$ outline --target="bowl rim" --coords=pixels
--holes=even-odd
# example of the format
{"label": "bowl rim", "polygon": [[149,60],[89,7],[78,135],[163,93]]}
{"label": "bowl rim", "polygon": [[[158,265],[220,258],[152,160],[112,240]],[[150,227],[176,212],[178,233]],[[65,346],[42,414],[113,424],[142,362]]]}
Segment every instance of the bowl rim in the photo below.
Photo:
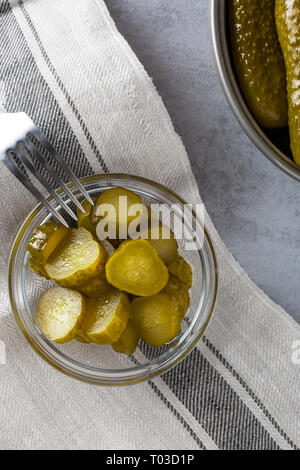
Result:
{"label": "bowl rim", "polygon": [[236,118],[246,134],[256,146],[272,163],[289,176],[300,182],[300,168],[289,158],[273,144],[256,121],[250,111],[241,93],[233,71],[232,64],[228,48],[228,43],[226,33],[226,17],[225,12],[226,4],[226,0],[211,0],[210,11],[211,37],[214,59],[220,82],[228,102]]}
{"label": "bowl rim", "polygon": [[[86,383],[90,383],[103,386],[124,386],[136,384],[153,378],[164,373],[174,367],[186,357],[194,348],[206,330],[211,320],[214,313],[218,295],[219,287],[219,279],[217,259],[211,237],[206,228],[198,218],[193,210],[193,215],[203,228],[204,238],[208,245],[210,255],[213,268],[213,282],[214,288],[213,292],[205,322],[195,338],[191,343],[176,360],[172,361],[165,366],[160,368],[156,371],[150,372],[147,376],[134,378],[125,381],[109,380],[101,381],[92,377],[87,377],[60,366],[56,362],[51,360],[35,343],[26,330],[20,317],[14,297],[14,292],[12,278],[14,261],[22,238],[30,224],[37,214],[45,208],[40,202],[32,210],[22,224],[16,236],[12,246],[9,259],[8,280],[9,294],[10,302],[14,316],[20,329],[30,345],[38,355],[53,367],[68,376]],[[123,179],[131,179],[154,187],[159,190],[167,193],[172,197],[178,200],[181,204],[185,204],[184,200],[170,189],[161,184],[148,179],[133,175],[122,173],[111,173],[107,174],[98,174],[81,178],[79,179],[82,184],[92,182],[96,180]],[[75,186],[73,182],[66,185],[71,189]],[[50,196],[46,199],[50,202],[54,199]],[[61,194],[61,188],[56,191]]]}

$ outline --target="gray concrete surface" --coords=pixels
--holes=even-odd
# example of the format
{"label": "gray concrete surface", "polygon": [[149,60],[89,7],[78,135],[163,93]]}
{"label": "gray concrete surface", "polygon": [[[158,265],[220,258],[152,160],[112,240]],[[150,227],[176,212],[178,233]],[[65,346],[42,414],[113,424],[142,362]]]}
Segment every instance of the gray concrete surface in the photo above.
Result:
{"label": "gray concrete surface", "polygon": [[276,302],[284,307],[300,323],[300,185],[274,167],[252,144],[239,126],[228,105],[218,81],[210,45],[209,0],[107,0],[107,6],[118,27],[148,71],[164,101],[177,131],[181,136],[186,147],[197,179],[201,195],[218,230],[228,247],[253,280]]}

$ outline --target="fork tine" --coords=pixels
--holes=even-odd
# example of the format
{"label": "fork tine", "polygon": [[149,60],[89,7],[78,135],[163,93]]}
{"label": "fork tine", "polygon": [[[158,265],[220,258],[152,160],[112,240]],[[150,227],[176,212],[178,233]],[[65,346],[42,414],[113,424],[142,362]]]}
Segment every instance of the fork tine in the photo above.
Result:
{"label": "fork tine", "polygon": [[85,189],[72,171],[68,166],[59,153],[55,149],[42,132],[38,129],[32,131],[32,134],[45,146],[48,151],[59,163],[70,180],[75,184],[77,188],[81,193],[88,201],[93,207],[94,205],[93,201]]}
{"label": "fork tine", "polygon": [[30,141],[28,137],[24,138],[24,143],[26,147],[33,155],[47,170],[52,177],[56,182],[63,190],[69,197],[80,211],[84,213],[85,213],[85,211],[80,203],[71,191],[66,185],[58,176],[55,171],[50,165],[45,158],[38,150],[34,144]]}
{"label": "fork tine", "polygon": [[16,148],[12,150],[15,151],[19,159],[40,182],[43,185],[56,201],[57,203],[61,205],[70,216],[77,222],[77,217],[73,212],[67,205],[59,196],[49,183],[45,179],[36,169],[31,162],[26,153],[25,155],[26,150],[25,145],[23,152],[21,148],[22,142],[18,142]]}
{"label": "fork tine", "polygon": [[68,224],[63,218],[55,209],[55,208],[51,206],[45,197],[35,188],[30,179],[25,176],[16,165],[16,163],[11,160],[9,156],[5,156],[2,160],[3,163],[8,169],[31,193],[43,206],[47,208],[50,213],[63,225],[68,228]]}

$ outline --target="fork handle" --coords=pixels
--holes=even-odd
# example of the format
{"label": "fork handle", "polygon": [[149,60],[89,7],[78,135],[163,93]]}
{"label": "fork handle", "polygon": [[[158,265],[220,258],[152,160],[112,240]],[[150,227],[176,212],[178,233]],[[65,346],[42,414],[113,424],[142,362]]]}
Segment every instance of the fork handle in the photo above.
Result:
{"label": "fork handle", "polygon": [[23,112],[13,113],[9,113],[0,111],[0,126],[1,132],[5,137],[5,147],[0,143],[0,156],[2,160],[5,159],[5,153],[9,147],[14,148],[16,144],[16,140],[14,128],[18,127],[24,131],[24,134],[29,133],[34,131],[33,123],[27,114]]}
{"label": "fork handle", "polygon": [[22,172],[11,160],[8,155],[4,155],[4,157],[2,160],[3,163],[8,169],[37,200],[39,202],[48,209],[48,210],[55,218],[57,220],[65,226],[68,227],[67,223],[64,219],[47,200],[35,187],[32,183]]}

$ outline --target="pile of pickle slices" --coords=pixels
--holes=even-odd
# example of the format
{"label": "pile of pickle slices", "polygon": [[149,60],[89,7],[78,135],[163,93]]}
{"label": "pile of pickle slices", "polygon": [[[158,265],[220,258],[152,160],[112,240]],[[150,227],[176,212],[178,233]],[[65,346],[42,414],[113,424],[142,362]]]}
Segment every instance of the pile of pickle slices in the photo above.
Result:
{"label": "pile of pickle slices", "polygon": [[86,200],[83,204],[86,213],[78,212],[78,228],[67,228],[55,222],[47,222],[35,230],[28,245],[29,262],[33,270],[40,276],[54,281],[57,285],[44,292],[40,298],[37,310],[37,321],[44,334],[52,341],[59,343],[65,343],[75,339],[80,342],[111,345],[117,353],[133,354],[140,339],[153,347],[160,347],[174,339],[179,333],[182,320],[188,310],[190,302],[189,291],[192,285],[192,270],[189,264],[179,255],[177,242],[172,232],[168,239],[163,238],[160,231],[159,238],[111,240],[114,249],[110,250],[110,255],[96,235],[96,227],[101,217],[99,208],[104,204],[111,204],[116,208],[117,226],[119,222],[118,201],[120,196],[127,196],[129,202],[126,224],[132,222],[132,217],[128,215],[131,204],[141,204],[140,196],[124,188],[112,188],[103,192],[92,207]]}

